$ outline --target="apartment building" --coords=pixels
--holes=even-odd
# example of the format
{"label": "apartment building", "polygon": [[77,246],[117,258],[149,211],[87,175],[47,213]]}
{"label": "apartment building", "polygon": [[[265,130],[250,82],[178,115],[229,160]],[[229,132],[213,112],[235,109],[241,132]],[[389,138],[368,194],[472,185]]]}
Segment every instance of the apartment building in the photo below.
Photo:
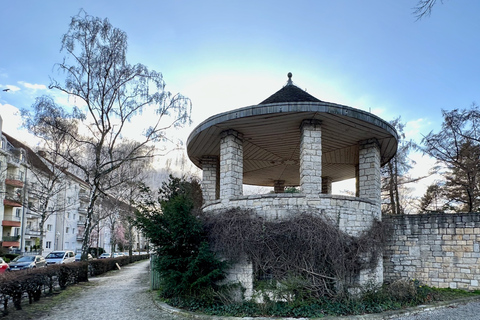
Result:
{"label": "apartment building", "polygon": [[[32,253],[38,252],[41,245],[43,256],[54,250],[69,250],[80,252],[82,246],[89,196],[89,186],[80,178],[51,159],[46,152],[35,152],[28,146],[9,135],[1,131],[2,121],[0,116],[0,200],[4,201],[0,208],[0,218],[2,222],[0,232],[1,246],[12,251]],[[110,219],[101,219],[97,224],[91,235],[90,243],[91,247],[101,247],[110,252],[112,241],[112,229],[109,223]],[[132,250],[143,251],[148,242],[140,231],[134,230]],[[119,207],[125,207],[124,203],[118,202],[108,210],[115,213]]]}
{"label": "apartment building", "polygon": [[[0,207],[0,218],[2,222],[0,230],[0,238],[2,241],[2,247],[10,249],[17,249],[21,248],[22,218],[25,210],[23,200],[25,193],[25,185],[27,169],[25,158],[25,150],[12,145],[4,136],[0,136],[0,199],[3,203]],[[2,122],[0,117],[0,131]]]}

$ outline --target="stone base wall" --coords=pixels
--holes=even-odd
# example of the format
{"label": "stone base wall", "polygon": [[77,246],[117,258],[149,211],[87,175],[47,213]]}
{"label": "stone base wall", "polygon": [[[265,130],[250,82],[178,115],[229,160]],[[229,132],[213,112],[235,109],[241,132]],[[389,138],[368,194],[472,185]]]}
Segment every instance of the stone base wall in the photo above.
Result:
{"label": "stone base wall", "polygon": [[[241,196],[223,200],[219,200],[211,202],[203,208],[205,212],[218,213],[231,208],[238,208],[254,210],[258,215],[272,221],[286,219],[299,212],[309,212],[327,217],[343,231],[352,236],[358,236],[364,231],[370,228],[375,220],[381,220],[380,208],[377,203],[368,199],[353,197],[320,194],[316,196],[293,193],[274,194]],[[250,299],[253,293],[253,269],[249,262],[235,264],[229,272],[227,280],[240,283],[245,289],[245,298]],[[383,278],[383,268],[381,258],[375,270],[362,270],[359,275],[357,286],[373,282],[382,284]]]}
{"label": "stone base wall", "polygon": [[329,218],[338,225],[341,230],[352,236],[357,236],[363,231],[369,228],[375,219],[381,220],[381,214],[379,206],[372,200],[354,197],[320,194],[315,197],[308,196],[298,193],[284,193],[282,194],[272,194],[241,196],[222,201],[222,200],[211,202],[203,208],[205,212],[220,212],[230,208],[250,209],[255,211],[258,215],[270,220],[279,220],[288,218],[293,214],[300,212],[308,212],[322,215]]}
{"label": "stone base wall", "polygon": [[434,214],[387,216],[383,217],[389,228],[389,239],[384,255],[384,279],[389,282],[401,278],[417,279],[427,285],[442,288],[456,288],[472,290],[479,289],[480,273],[480,214],[476,213],[460,214]]}

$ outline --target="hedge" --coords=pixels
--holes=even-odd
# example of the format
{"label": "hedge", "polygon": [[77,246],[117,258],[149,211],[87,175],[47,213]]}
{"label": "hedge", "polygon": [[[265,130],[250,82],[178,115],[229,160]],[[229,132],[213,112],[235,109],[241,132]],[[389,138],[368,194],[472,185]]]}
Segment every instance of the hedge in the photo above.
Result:
{"label": "hedge", "polygon": [[22,310],[22,298],[28,297],[29,304],[39,300],[43,294],[52,294],[58,287],[62,290],[72,285],[82,282],[87,282],[89,275],[93,276],[100,275],[111,270],[116,270],[118,265],[123,266],[133,262],[148,259],[150,255],[136,255],[114,258],[100,259],[88,261],[82,261],[73,263],[57,265],[50,265],[46,268],[39,268],[16,271],[6,272],[0,275],[0,302],[3,302],[3,315],[8,314],[8,306],[11,301],[17,310]]}

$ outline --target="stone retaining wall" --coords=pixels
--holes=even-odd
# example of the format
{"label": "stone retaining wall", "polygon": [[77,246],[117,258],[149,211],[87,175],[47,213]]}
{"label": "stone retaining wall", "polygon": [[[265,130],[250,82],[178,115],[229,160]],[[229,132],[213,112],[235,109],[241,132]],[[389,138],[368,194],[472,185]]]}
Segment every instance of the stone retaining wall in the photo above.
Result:
{"label": "stone retaining wall", "polygon": [[387,222],[389,238],[384,255],[384,281],[392,281],[399,278],[406,278],[417,279],[428,285],[441,288],[479,289],[480,273],[480,214],[476,213],[466,214],[435,214],[384,216],[382,221]]}

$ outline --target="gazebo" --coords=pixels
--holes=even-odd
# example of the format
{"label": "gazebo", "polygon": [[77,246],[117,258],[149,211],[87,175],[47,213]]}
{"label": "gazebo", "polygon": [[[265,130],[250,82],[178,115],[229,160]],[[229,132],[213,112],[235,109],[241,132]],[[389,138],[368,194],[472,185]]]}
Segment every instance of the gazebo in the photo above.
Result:
{"label": "gazebo", "polygon": [[[268,219],[281,219],[300,211],[313,211],[335,219],[342,231],[354,236],[369,228],[375,220],[381,220],[381,195],[380,168],[396,154],[398,140],[397,133],[392,125],[369,112],[320,100],[294,85],[289,72],[287,84],[277,92],[258,104],[214,115],[197,126],[190,135],[187,142],[187,153],[192,162],[203,171],[202,188],[204,199],[204,212],[218,212],[231,208],[247,208]],[[331,195],[332,182],[356,178],[356,196]],[[239,281],[247,288],[246,296],[253,291],[252,277],[249,273],[248,262],[231,271],[231,279]],[[365,270],[360,276],[359,283],[383,282],[383,264],[380,260],[375,271]],[[274,193],[262,195],[242,195],[243,184],[274,187]],[[299,187],[300,193],[284,193],[285,187]]]}

